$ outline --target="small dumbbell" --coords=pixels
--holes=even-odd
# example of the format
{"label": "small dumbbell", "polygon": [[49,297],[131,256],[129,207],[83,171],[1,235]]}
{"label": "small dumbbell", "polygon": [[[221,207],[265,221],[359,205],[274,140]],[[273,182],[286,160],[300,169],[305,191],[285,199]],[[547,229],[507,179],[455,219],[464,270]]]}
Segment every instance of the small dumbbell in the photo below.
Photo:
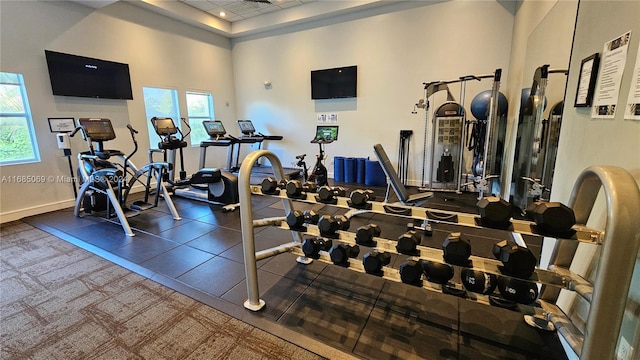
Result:
{"label": "small dumbbell", "polygon": [[348,230],[350,226],[350,222],[348,218],[342,215],[337,215],[332,216],[328,215],[323,215],[318,222],[318,227],[321,235],[327,237],[335,237],[338,230]]}
{"label": "small dumbbell", "polygon": [[411,230],[406,232],[399,237],[397,242],[396,249],[399,253],[407,255],[416,255],[417,250],[417,246],[421,243],[421,235],[413,230]]}
{"label": "small dumbbell", "polygon": [[368,206],[368,202],[374,200],[375,198],[374,192],[371,190],[365,190],[359,189],[351,192],[350,197],[350,206],[356,208],[364,208]]}
{"label": "small dumbbell", "polygon": [[429,224],[428,220],[424,220],[421,224],[419,223],[413,222],[407,223],[407,230],[409,231],[413,230],[422,232],[424,235],[428,236],[432,236],[433,234],[433,230],[431,224]]}
{"label": "small dumbbell", "polygon": [[454,275],[454,269],[452,265],[441,263],[435,262],[427,260],[423,260],[421,263],[423,271],[428,281],[435,283],[444,285],[448,283],[448,281],[452,279]]}
{"label": "small dumbbell", "polygon": [[525,278],[529,278],[535,270],[537,259],[528,248],[520,246],[512,241],[504,240],[494,244],[492,251],[494,256],[503,263],[504,267],[503,269],[505,273],[516,277]]}
{"label": "small dumbbell", "polygon": [[576,222],[575,215],[572,209],[561,203],[557,202],[535,202],[527,211],[527,215],[533,218],[540,230],[547,233],[559,235],[568,233]]}
{"label": "small dumbbell", "polygon": [[307,182],[303,184],[303,183],[298,180],[291,180],[287,182],[285,187],[287,196],[291,198],[297,198],[301,197],[303,193],[314,192],[316,191],[316,184],[312,182]]}
{"label": "small dumbbell", "polygon": [[467,268],[461,269],[461,281],[466,290],[476,293],[485,294],[491,294],[495,289],[497,285],[497,277],[493,274],[489,274],[479,270],[475,270]]}
{"label": "small dumbbell", "polygon": [[343,243],[332,246],[329,252],[330,257],[333,263],[337,265],[345,266],[349,266],[349,258],[353,258],[357,257],[360,251],[358,244],[351,246]]}
{"label": "small dumbbell", "polygon": [[335,204],[337,201],[336,197],[344,197],[346,194],[346,190],[342,187],[336,187],[322,186],[317,191],[318,195],[316,200],[323,203],[330,203]]}
{"label": "small dumbbell", "polygon": [[332,240],[328,239],[326,240],[319,237],[313,238],[307,238],[303,240],[302,246],[302,250],[306,257],[318,259],[320,251],[328,251],[332,246]]}
{"label": "small dumbbell", "polygon": [[511,204],[505,200],[499,197],[485,197],[477,202],[477,209],[481,219],[482,225],[493,228],[504,229],[509,227],[511,223],[512,209]]}
{"label": "small dumbbell", "polygon": [[538,294],[538,288],[536,283],[517,279],[500,276],[497,281],[500,294],[507,300],[523,304],[530,304],[536,301]]}
{"label": "small dumbbell", "polygon": [[401,280],[403,283],[410,284],[416,286],[422,286],[422,278],[423,270],[421,260],[408,259],[400,265],[399,270]]}
{"label": "small dumbbell", "polygon": [[277,193],[279,189],[283,189],[286,185],[286,181],[282,181],[278,182],[275,178],[268,177],[264,179],[263,180],[261,184],[261,189],[262,193],[267,194],[275,194]]}
{"label": "small dumbbell", "polygon": [[390,263],[391,259],[391,255],[386,252],[381,252],[373,251],[375,252],[370,252],[364,255],[362,260],[365,272],[369,274],[382,275],[382,268]]}
{"label": "small dumbbell", "polygon": [[286,216],[286,221],[290,228],[294,230],[299,230],[304,229],[303,224],[316,224],[319,220],[319,215],[315,211],[311,210],[299,211],[301,210],[293,210]]}
{"label": "small dumbbell", "polygon": [[469,258],[471,255],[471,246],[470,242],[466,236],[458,232],[451,232],[445,239],[442,245],[444,260],[448,263],[461,266],[469,266]]}
{"label": "small dumbbell", "polygon": [[376,241],[373,240],[373,237],[379,237],[381,233],[381,230],[379,226],[375,224],[368,224],[359,227],[356,232],[355,239],[356,243],[360,245],[372,247],[376,247]]}

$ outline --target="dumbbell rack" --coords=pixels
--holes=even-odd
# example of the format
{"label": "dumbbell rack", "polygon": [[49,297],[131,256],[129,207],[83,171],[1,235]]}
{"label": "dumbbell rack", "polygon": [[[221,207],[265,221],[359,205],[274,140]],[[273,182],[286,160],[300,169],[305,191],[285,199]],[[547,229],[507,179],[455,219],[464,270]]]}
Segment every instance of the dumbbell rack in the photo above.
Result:
{"label": "dumbbell rack", "polygon": [[[640,192],[633,177],[621,167],[600,167],[587,168],[576,181],[569,205],[574,211],[578,224],[586,224],[599,192],[603,187],[607,202],[607,223],[604,231],[596,230],[580,225],[573,226],[575,233],[567,239],[557,239],[552,255],[549,270],[537,269],[529,280],[543,285],[538,302],[539,306],[517,306],[522,313],[546,317],[577,354],[584,359],[596,359],[613,358],[624,311],[619,299],[626,299],[640,240]],[[286,179],[281,163],[274,153],[266,150],[259,150],[248,154],[240,169],[239,181],[241,225],[248,298],[243,305],[248,309],[256,312],[264,307],[266,303],[259,297],[257,261],[286,252],[305,257],[301,250],[302,232],[291,230],[293,241],[276,247],[255,252],[254,227],[274,226],[290,231],[284,217],[254,220],[252,216],[251,195],[263,195],[260,186],[251,186],[250,179],[252,167],[262,157],[266,157],[272,165],[277,182]],[[368,203],[366,211],[376,213],[477,228],[483,228],[479,216],[417,207],[391,205],[374,201]],[[598,267],[597,280],[593,284],[569,269],[580,243],[598,244],[602,247]],[[591,304],[583,333],[556,303],[561,289],[571,290]],[[500,261],[471,256],[474,269],[502,276],[508,276],[500,273]],[[503,230],[527,235],[549,236],[539,232],[535,224],[527,221],[513,220],[511,226]],[[293,200],[308,203],[318,203],[313,193],[299,199],[288,198],[282,189],[272,196],[282,199],[285,215],[293,210]],[[418,245],[419,254],[414,257],[437,262],[444,263],[441,250]],[[394,241],[376,237],[376,250],[397,254]],[[382,278],[400,282],[399,271],[390,267],[384,267]],[[338,231],[338,241],[355,245],[355,234],[347,231]],[[355,210],[349,206],[348,198],[339,197],[336,204],[326,205]],[[443,293],[442,286],[424,281],[422,288]],[[469,293],[469,300],[487,303],[488,296]],[[364,272],[364,267],[360,262],[350,261],[348,269]],[[317,226],[308,225],[305,234],[315,236],[321,236]],[[327,252],[320,252],[319,261],[332,264]]]}

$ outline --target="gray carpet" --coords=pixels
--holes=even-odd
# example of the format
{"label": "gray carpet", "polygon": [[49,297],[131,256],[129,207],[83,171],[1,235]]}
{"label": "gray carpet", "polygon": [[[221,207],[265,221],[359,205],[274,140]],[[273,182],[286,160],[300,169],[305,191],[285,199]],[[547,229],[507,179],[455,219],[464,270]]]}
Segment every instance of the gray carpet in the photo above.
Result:
{"label": "gray carpet", "polygon": [[156,283],[20,221],[0,225],[0,359],[11,359],[322,359],[319,356]]}

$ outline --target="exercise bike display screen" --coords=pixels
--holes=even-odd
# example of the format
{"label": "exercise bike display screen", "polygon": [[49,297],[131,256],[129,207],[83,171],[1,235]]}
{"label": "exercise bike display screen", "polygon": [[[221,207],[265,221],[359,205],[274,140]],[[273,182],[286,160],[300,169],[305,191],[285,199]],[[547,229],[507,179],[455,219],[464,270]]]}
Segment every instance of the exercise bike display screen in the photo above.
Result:
{"label": "exercise bike display screen", "polygon": [[153,117],[151,121],[157,134],[160,136],[164,136],[169,135],[176,134],[178,131],[172,119],[170,118],[159,118]]}
{"label": "exercise bike display screen", "polygon": [[221,121],[216,120],[214,121],[203,121],[203,124],[209,136],[214,137],[225,135],[226,133],[225,129]]}
{"label": "exercise bike display screen", "polygon": [[79,118],[78,121],[79,125],[83,127],[85,131],[87,136],[93,141],[106,141],[115,139],[116,135],[112,126],[110,119],[102,118]]}
{"label": "exercise bike display screen", "polygon": [[247,135],[255,133],[255,129],[251,121],[252,120],[238,120],[237,122],[242,134]]}
{"label": "exercise bike display screen", "polygon": [[337,126],[317,126],[315,139],[321,140],[320,139],[324,140],[337,141],[338,139],[338,131],[339,127]]}

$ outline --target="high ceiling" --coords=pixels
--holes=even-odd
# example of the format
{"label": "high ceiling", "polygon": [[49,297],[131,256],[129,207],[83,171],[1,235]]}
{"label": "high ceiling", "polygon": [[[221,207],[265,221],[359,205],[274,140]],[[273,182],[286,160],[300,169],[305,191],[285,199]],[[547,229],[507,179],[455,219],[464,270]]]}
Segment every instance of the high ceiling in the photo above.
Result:
{"label": "high ceiling", "polygon": [[206,0],[178,0],[215,16],[230,22],[246,19],[273,12],[305,4],[316,0],[266,0],[244,1],[207,0]]}
{"label": "high ceiling", "polygon": [[[241,1],[207,0],[70,0],[97,9],[120,1],[124,1],[188,24],[231,38],[236,38],[284,28],[290,26],[336,17],[348,14],[363,14],[375,8],[384,13],[395,5],[404,6],[422,6],[428,3],[423,1],[373,0],[248,0]],[[219,13],[225,12],[224,17]]]}

